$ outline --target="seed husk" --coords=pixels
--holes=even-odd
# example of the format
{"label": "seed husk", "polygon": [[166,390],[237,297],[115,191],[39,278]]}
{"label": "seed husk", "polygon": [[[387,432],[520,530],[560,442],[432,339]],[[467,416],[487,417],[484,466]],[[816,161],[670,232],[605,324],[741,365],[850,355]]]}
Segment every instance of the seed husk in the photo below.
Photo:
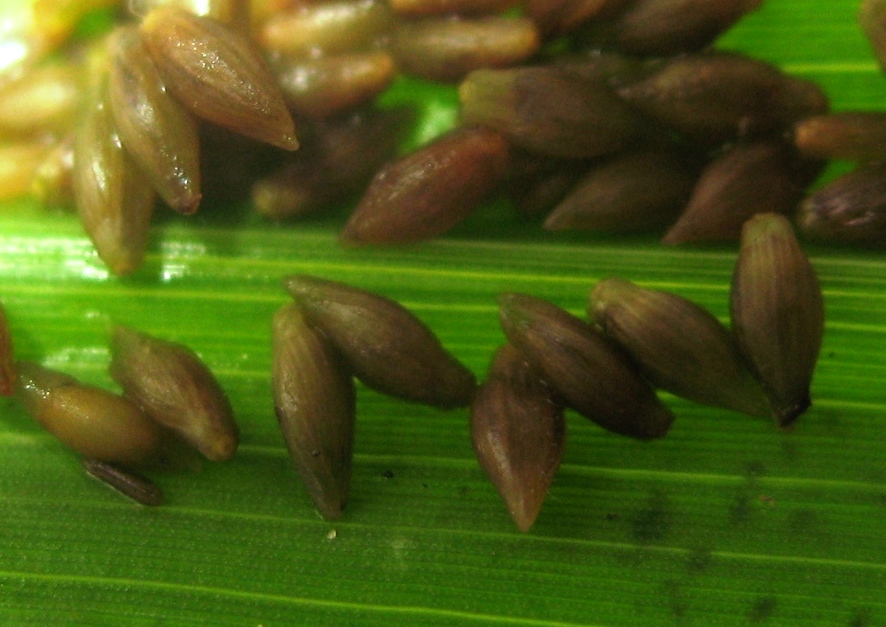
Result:
{"label": "seed husk", "polygon": [[258,49],[248,37],[211,18],[195,16],[180,9],[163,6],[152,10],[141,22],[140,32],[165,85],[177,100],[194,115],[246,136],[289,150],[297,149],[294,124],[272,74],[266,65]]}
{"label": "seed husk", "polygon": [[621,8],[629,0],[526,0],[526,12],[537,24],[540,30],[547,35],[556,35],[570,32],[583,23],[609,15]]}
{"label": "seed husk", "polygon": [[506,293],[499,297],[501,325],[508,339],[544,377],[556,391],[559,400],[607,430],[623,435],[645,440],[664,436],[675,418],[658,398],[654,390],[641,376],[637,366],[624,351],[592,326],[549,302],[524,294]]}
{"label": "seed husk", "polygon": [[50,149],[49,144],[43,140],[28,140],[0,146],[0,201],[20,198],[30,193],[34,176]]}
{"label": "seed husk", "polygon": [[746,14],[758,8],[763,0],[635,0],[624,4],[623,9],[607,19],[597,20],[591,23],[582,39],[583,43],[595,48],[608,47],[633,54],[660,56],[671,55],[699,50],[707,46]]}
{"label": "seed husk", "polygon": [[411,111],[405,109],[362,110],[343,119],[338,118],[320,123],[300,151],[273,173],[255,182],[252,187],[252,200],[257,212],[271,219],[281,220],[313,214],[333,206],[363,188],[382,165],[393,157],[402,134],[413,118]]}
{"label": "seed husk", "polygon": [[103,82],[96,99],[91,104],[77,127],[74,139],[74,166],[72,177],[74,195],[80,220],[93,243],[98,254],[112,273],[122,277],[136,270],[142,262],[148,242],[155,195],[153,188],[141,169],[123,147],[114,124],[108,101],[107,84]]}
{"label": "seed husk", "polygon": [[513,168],[507,179],[502,186],[521,216],[532,218],[549,212],[566,197],[589,168],[585,160],[569,160],[539,157],[548,162],[537,169],[523,171]]}
{"label": "seed husk", "polygon": [[676,223],[672,225],[661,241],[666,245],[676,245],[693,242],[737,239],[746,220],[759,212],[775,212],[785,214],[793,211],[803,196],[807,180],[807,170],[786,145],[776,142],[754,142],[735,145],[709,163],[699,177],[688,203]]}
{"label": "seed husk", "polygon": [[145,506],[158,506],[163,504],[164,498],[161,489],[144,475],[118,465],[94,459],[83,459],[82,464],[87,474],[112,488],[121,494]]}
{"label": "seed husk", "polygon": [[602,81],[611,88],[616,89],[638,81],[649,76],[660,68],[664,62],[659,59],[650,59],[626,55],[618,52],[594,50],[582,53],[574,53],[555,57],[551,59],[551,65],[559,70],[574,74],[586,81]]}
{"label": "seed husk", "polygon": [[5,396],[11,396],[14,391],[14,387],[16,376],[13,347],[9,326],[4,307],[0,302],[0,395]]}
{"label": "seed husk", "polygon": [[161,428],[152,421],[130,400],[97,387],[80,383],[73,377],[31,362],[17,362],[16,396],[28,412],[47,430],[66,446],[89,458],[126,465],[142,465],[158,453],[161,441]]}
{"label": "seed husk", "polygon": [[109,78],[109,101],[115,124],[124,147],[138,164],[162,199],[175,210],[187,214],[195,213],[201,200],[199,142],[197,121],[168,91],[136,27],[118,27],[108,41],[111,59]]}
{"label": "seed husk", "polygon": [[389,0],[389,5],[397,14],[410,17],[453,15],[470,15],[496,13],[512,7],[518,4],[517,0]]}
{"label": "seed husk", "polygon": [[620,88],[617,93],[638,109],[703,146],[714,146],[737,138],[770,135],[786,129],[799,119],[826,112],[828,106],[827,98],[818,86],[813,83],[788,76],[772,65],[735,53],[715,51],[677,57],[648,77]]}
{"label": "seed husk", "polygon": [[859,6],[859,22],[861,29],[869,41],[882,69],[886,72],[886,0],[862,0]]}
{"label": "seed husk", "polygon": [[571,158],[594,157],[622,150],[635,143],[647,130],[649,125],[636,111],[625,103],[602,81],[584,80],[575,74],[550,67],[537,67],[497,70],[483,69],[471,72],[459,86],[462,123],[486,126],[504,134],[515,145],[547,155]]}
{"label": "seed husk", "polygon": [[611,278],[599,282],[591,292],[588,314],[606,335],[623,347],[640,366],[645,376],[657,387],[677,395],[703,404],[721,407],[755,416],[770,417],[771,411],[765,394],[746,362],[729,330],[704,308],[678,295],[644,288],[622,279]]}
{"label": "seed husk", "polygon": [[450,131],[414,152],[387,164],[378,171],[343,229],[340,240],[347,245],[411,243],[430,239],[444,233],[466,218],[506,177],[510,159],[508,142],[497,132],[481,127],[463,127]]}
{"label": "seed husk", "polygon": [[778,214],[760,214],[750,219],[742,229],[740,249],[733,277],[730,298],[732,326],[740,347],[756,373],[769,397],[777,423],[783,427],[791,425],[810,405],[810,385],[821,345],[824,328],[824,307],[821,289],[813,267],[801,249],[788,219]]}
{"label": "seed husk", "polygon": [[793,139],[798,152],[805,157],[821,159],[843,159],[862,163],[886,161],[886,112],[875,112],[848,111],[815,116],[802,120],[795,125]]}
{"label": "seed husk", "polygon": [[554,400],[551,389],[541,380],[538,371],[528,364],[524,356],[511,345],[505,345],[496,352],[486,379],[478,389],[471,407],[470,424],[473,447],[480,465],[503,499],[512,518],[524,533],[530,529],[537,517],[562,458],[565,438],[565,424],[562,406]]}
{"label": "seed husk", "polygon": [[886,166],[881,164],[860,167],[829,182],[806,197],[800,205],[796,221],[799,230],[806,236],[822,241],[864,244],[882,244],[886,239]]}
{"label": "seed husk", "polygon": [[698,176],[698,165],[686,155],[675,150],[652,149],[621,154],[590,169],[546,219],[543,227],[549,230],[581,229],[607,231],[634,231],[660,227],[672,221],[689,199]]}
{"label": "seed husk", "polygon": [[111,340],[112,357],[109,370],[112,377],[123,389],[127,397],[139,406],[154,420],[178,434],[211,461],[222,461],[232,458],[238,446],[239,432],[228,397],[208,368],[191,349],[181,344],[160,339],[118,324],[113,330]]}
{"label": "seed husk", "polygon": [[394,16],[388,4],[379,0],[333,0],[326,2],[297,6],[292,10],[278,13],[267,20],[260,30],[259,38],[263,48],[270,51],[296,56],[311,57],[365,50],[385,35],[394,24]]}
{"label": "seed husk", "polygon": [[340,518],[348,500],[350,488],[356,400],[353,378],[342,357],[325,336],[310,325],[296,304],[288,304],[279,309],[273,318],[273,384],[275,411],[288,449],[303,483],[315,506],[324,518],[334,520]]}
{"label": "seed husk", "polygon": [[368,386],[386,394],[407,400],[443,408],[465,407],[470,403],[476,386],[474,374],[444,348],[434,333],[413,314],[397,302],[382,296],[347,285],[306,275],[294,275],[284,279],[284,285],[299,305],[310,322],[327,336],[341,353],[357,377]]}
{"label": "seed husk", "polygon": [[388,52],[375,51],[362,53],[348,53],[311,59],[285,57],[277,60],[273,66],[278,84],[291,111],[299,115],[317,118],[325,118],[351,110],[369,101],[390,85],[396,73],[394,61]]}
{"label": "seed husk", "polygon": [[71,129],[75,121],[81,97],[81,70],[72,62],[59,62],[35,68],[16,81],[0,89],[0,134],[10,137],[17,137],[47,134],[60,134]]}
{"label": "seed husk", "polygon": [[511,66],[533,55],[540,47],[540,37],[534,23],[530,19],[496,16],[488,16],[472,19],[432,18],[398,24],[392,35],[391,50],[399,66],[405,73],[438,81],[456,81],[461,79],[470,71],[482,68],[495,68]]}
{"label": "seed husk", "polygon": [[136,17],[141,18],[148,14],[153,9],[164,6],[172,6],[198,16],[212,18],[230,27],[246,30],[249,24],[251,3],[243,0],[128,0],[126,3],[128,11]]}

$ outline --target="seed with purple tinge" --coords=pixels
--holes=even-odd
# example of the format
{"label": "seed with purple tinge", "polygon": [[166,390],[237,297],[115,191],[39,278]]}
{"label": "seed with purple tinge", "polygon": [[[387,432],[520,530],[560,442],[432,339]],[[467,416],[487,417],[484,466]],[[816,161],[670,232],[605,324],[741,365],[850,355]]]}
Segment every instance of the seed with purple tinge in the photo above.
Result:
{"label": "seed with purple tinge", "polygon": [[481,68],[494,68],[511,66],[533,55],[540,47],[540,36],[533,22],[529,19],[497,16],[487,16],[473,19],[430,18],[417,21],[400,23],[393,31],[391,50],[400,67],[404,73],[440,81],[458,81],[469,72]]}
{"label": "seed with purple tinge", "polygon": [[540,378],[539,372],[528,364],[525,357],[509,344],[497,351],[486,379],[478,389],[471,408],[471,434],[473,446],[480,465],[503,499],[513,520],[522,531],[528,531],[537,517],[562,458],[565,438],[565,424],[562,407],[553,398],[551,389]]}
{"label": "seed with purple tinge", "polygon": [[603,163],[594,165],[554,209],[544,222],[544,228],[551,230],[580,229],[610,231],[627,231],[648,229],[663,226],[674,219],[690,197],[698,175],[698,165],[686,155],[674,150],[653,150],[622,153]]}
{"label": "seed with purple tinge", "polygon": [[118,324],[113,330],[111,341],[112,359],[109,368],[111,376],[123,389],[127,397],[144,409],[150,417],[178,434],[211,461],[222,461],[232,458],[238,446],[239,432],[228,397],[208,368],[191,349],[181,344],[160,339]]}
{"label": "seed with purple tinge", "polygon": [[777,142],[770,141],[735,145],[709,163],[701,174],[681,215],[664,236],[662,242],[668,245],[676,245],[693,242],[737,239],[746,220],[759,212],[775,212],[785,214],[793,211],[802,197],[807,183],[807,166],[796,157],[789,148]]}
{"label": "seed with purple tinge", "polygon": [[804,235],[822,241],[870,244],[880,245],[886,240],[886,166],[879,164],[863,166],[835,179],[808,195],[800,206],[796,219],[798,228]]}
{"label": "seed with purple tinge", "polygon": [[810,405],[810,384],[820,350],[824,328],[824,307],[821,289],[813,267],[799,246],[790,223],[784,216],[773,214],[759,214],[748,221],[742,229],[741,246],[733,275],[730,303],[732,326],[740,347],[754,369],[768,395],[776,420],[784,428],[794,422]]}
{"label": "seed with purple tinge", "polygon": [[368,386],[387,394],[407,400],[443,408],[463,407],[470,404],[476,387],[474,374],[442,347],[438,338],[423,322],[397,302],[379,295],[340,283],[305,275],[294,275],[284,279],[284,285],[299,305],[310,323],[324,332],[341,353],[357,377]]}
{"label": "seed with purple tinge", "polygon": [[819,87],[813,83],[788,76],[772,65],[736,53],[722,52],[705,52],[676,57],[650,76],[622,87],[617,92],[630,103],[651,117],[672,128],[702,146],[716,146],[723,142],[743,137],[767,135],[787,129],[799,119],[826,112],[828,105],[827,98]]}
{"label": "seed with purple tinge", "polygon": [[499,296],[501,325],[508,339],[543,376],[556,392],[557,398],[570,407],[604,428],[616,433],[640,439],[650,439],[664,436],[675,418],[658,398],[654,390],[641,376],[637,366],[624,351],[592,326],[549,302],[527,295],[507,293]]}
{"label": "seed with purple tinge", "polygon": [[275,411],[288,449],[304,485],[317,509],[325,519],[339,519],[347,502],[350,488],[356,400],[353,378],[343,358],[324,335],[309,324],[296,304],[289,304],[278,310],[273,318],[273,387]]}
{"label": "seed with purple tinge", "polygon": [[824,159],[842,159],[859,162],[879,162],[886,161],[886,112],[863,111],[846,111],[811,117],[798,122],[794,128],[793,138],[794,144],[801,155],[811,158]]}
{"label": "seed with purple tinge", "polygon": [[200,181],[199,136],[196,118],[179,103],[167,90],[137,28],[133,27],[118,27],[107,40],[111,58],[109,78],[109,104],[120,139],[128,152],[139,165],[163,200],[178,212],[189,214],[196,211],[201,200]]}
{"label": "seed with purple tinge", "polygon": [[146,477],[134,471],[122,467],[118,465],[94,459],[83,459],[82,464],[86,473],[127,497],[145,506],[161,506],[164,500],[163,494],[159,487]]}
{"label": "seed with purple tinge", "polygon": [[621,8],[629,0],[526,0],[526,12],[538,25],[539,29],[547,35],[563,34],[571,31],[583,23],[609,15]]}
{"label": "seed with purple tinge", "polygon": [[412,153],[383,166],[376,174],[343,230],[340,241],[347,245],[411,243],[430,239],[444,233],[466,218],[496,187],[506,176],[510,160],[510,146],[499,133],[480,127],[456,128]]}
{"label": "seed with purple tinge", "polygon": [[146,463],[159,452],[162,434],[161,428],[149,418],[131,400],[96,387],[79,383],[75,378],[32,362],[17,362],[16,396],[36,421],[65,445],[85,456],[103,461],[128,465],[140,465]]}
{"label": "seed with purple tinge", "polygon": [[16,378],[16,374],[12,341],[9,326],[4,307],[0,304],[0,395],[5,396],[11,396],[14,391],[14,386]]}
{"label": "seed with purple tinge", "polygon": [[461,118],[464,123],[486,126],[504,134],[515,145],[547,155],[572,158],[594,157],[622,150],[637,142],[649,129],[649,122],[616,95],[604,80],[586,80],[575,73],[551,67],[538,66],[500,70],[483,69],[471,72],[459,86]]}
{"label": "seed with purple tinge", "polygon": [[166,86],[179,102],[195,115],[236,132],[292,151],[298,147],[293,122],[274,78],[253,41],[240,33],[211,18],[192,15],[183,10],[164,6],[152,10],[141,22],[140,32]]}
{"label": "seed with purple tinge", "polygon": [[674,294],[643,288],[621,279],[611,278],[599,282],[591,292],[588,315],[639,364],[645,375],[656,387],[694,401],[756,416],[771,417],[771,412],[766,396],[740,351],[732,334],[709,312],[693,302]]}
{"label": "seed with purple tinge", "polygon": [[746,14],[758,8],[763,0],[635,0],[625,4],[624,9],[611,16],[591,23],[582,42],[594,48],[610,47],[632,54],[663,56],[688,52],[704,48]]}

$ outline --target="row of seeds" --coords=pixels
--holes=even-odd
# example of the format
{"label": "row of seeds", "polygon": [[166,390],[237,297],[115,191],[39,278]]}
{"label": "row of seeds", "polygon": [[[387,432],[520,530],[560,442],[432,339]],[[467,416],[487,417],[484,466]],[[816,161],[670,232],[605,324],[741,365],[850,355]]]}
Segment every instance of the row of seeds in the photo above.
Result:
{"label": "row of seeds", "polygon": [[[666,244],[737,238],[743,221],[761,210],[790,214],[800,205],[798,223],[807,234],[829,239],[874,240],[879,236],[885,185],[880,166],[886,115],[873,112],[827,114],[827,98],[815,84],[788,76],[765,62],[708,48],[719,34],[762,3],[758,0],[567,0],[519,3],[508,0],[391,1],[353,0],[313,3],[217,1],[201,8],[183,1],[135,3],[108,36],[68,45],[61,59],[39,60],[49,50],[63,47],[79,18],[97,3],[38,0],[23,36],[31,54],[0,70],[0,128],[7,137],[23,138],[0,154],[19,183],[6,185],[10,194],[30,185],[46,204],[76,205],[85,228],[112,273],[127,274],[140,265],[156,196],[181,213],[194,213],[206,194],[250,194],[256,211],[277,221],[315,213],[339,205],[372,180],[342,232],[342,242],[353,245],[415,242],[444,234],[495,193],[509,195],[521,212],[545,216],[544,228],[616,231],[660,229]],[[402,73],[459,84],[460,127],[411,154],[389,162],[415,117],[408,110],[375,108],[371,102]],[[848,159],[866,164],[856,172],[803,199],[826,159]],[[884,48],[886,1],[864,0],[860,22],[879,54]],[[239,143],[219,126],[254,140]]]}
{"label": "row of seeds", "polygon": [[[730,296],[731,331],[698,305],[676,295],[644,289],[621,279],[602,280],[590,294],[587,323],[553,304],[525,294],[507,293],[499,297],[501,325],[508,343],[496,352],[486,379],[478,388],[474,374],[443,347],[432,331],[402,305],[364,290],[311,276],[293,275],[283,282],[295,301],[279,309],[272,320],[274,408],[288,449],[305,488],[319,513],[328,520],[340,518],[349,498],[357,403],[355,381],[391,396],[444,409],[471,406],[471,435],[479,463],[500,493],[517,525],[524,531],[531,528],[561,460],[565,435],[564,409],[570,408],[613,433],[644,440],[664,437],[675,417],[656,395],[657,388],[691,400],[757,416],[771,416],[786,429],[811,405],[809,389],[823,335],[824,313],[820,286],[785,217],[763,213],[745,223]],[[110,373],[125,392],[118,396],[30,362],[13,364],[7,330],[0,324],[0,392],[15,392],[27,411],[62,442],[88,458],[87,471],[146,504],[156,504],[159,491],[137,476],[127,481],[127,467],[137,468],[175,450],[173,444],[185,442],[214,462],[231,458],[237,448],[238,430],[227,398],[209,371],[189,349],[119,326],[113,331]]]}

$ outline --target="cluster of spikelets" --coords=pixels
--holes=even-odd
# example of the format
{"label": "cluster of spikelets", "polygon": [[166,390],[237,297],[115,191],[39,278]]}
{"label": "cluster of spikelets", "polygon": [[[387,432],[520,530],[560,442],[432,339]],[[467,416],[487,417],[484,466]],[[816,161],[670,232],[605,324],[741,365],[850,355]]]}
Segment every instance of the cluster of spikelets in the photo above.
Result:
{"label": "cluster of spikelets", "polygon": [[193,351],[181,344],[156,338],[124,326],[116,326],[111,333],[109,373],[124,392],[119,394],[81,382],[69,375],[29,361],[14,361],[8,326],[0,307],[0,393],[15,397],[35,420],[65,445],[81,455],[87,471],[145,505],[159,505],[163,494],[151,481],[139,474],[142,469],[188,466],[192,464],[194,450],[210,461],[226,461],[235,455],[239,441],[239,431],[228,398],[211,372]]}
{"label": "cluster of spikelets", "polygon": [[[884,114],[871,112],[827,114],[827,99],[817,85],[789,76],[765,62],[708,48],[722,32],[761,4],[761,0],[510,0],[340,0],[311,4],[284,1],[134,2],[111,32],[90,40],[70,42],[79,19],[98,8],[115,9],[116,0],[36,0],[16,29],[2,35],[24,52],[0,68],[0,133],[16,140],[0,150],[8,178],[0,184],[5,197],[31,188],[46,205],[75,206],[101,258],[115,274],[127,274],[139,266],[148,243],[150,219],[157,199],[181,213],[194,213],[204,195],[250,194],[255,211],[277,221],[337,207],[368,184],[340,240],[349,245],[407,243],[433,238],[455,226],[494,194],[505,194],[524,214],[545,215],[544,228],[616,231],[663,229],[665,244],[737,238],[742,222],[761,210],[798,215],[798,224],[810,235],[833,239],[876,240],[882,231]],[[408,155],[391,160],[415,116],[407,109],[375,107],[374,100],[403,73],[458,84],[460,119],[457,128]],[[825,160],[848,158],[866,163],[857,172],[803,199]],[[860,18],[877,51],[883,50],[886,15],[883,0],[864,0]]]}
{"label": "cluster of spikelets", "polygon": [[[785,217],[762,213],[745,223],[730,293],[731,331],[703,308],[677,295],[645,289],[621,279],[604,279],[592,291],[588,308],[590,324],[550,303],[528,295],[510,293],[499,296],[501,325],[508,343],[496,352],[485,380],[478,388],[474,374],[446,350],[429,328],[403,306],[387,298],[348,285],[305,275],[289,276],[283,283],[295,300],[276,311],[272,325],[274,408],[288,449],[305,488],[319,513],[328,520],[340,518],[349,498],[357,403],[355,378],[368,387],[400,399],[443,409],[471,406],[470,433],[480,465],[497,488],[517,525],[525,532],[534,522],[561,460],[565,435],[564,409],[569,408],[614,433],[643,440],[664,437],[675,417],[656,395],[657,388],[694,401],[756,416],[771,416],[786,429],[811,405],[809,388],[825,328],[821,288]],[[156,504],[160,490],[131,470],[174,454],[182,440],[214,462],[231,458],[236,450],[239,434],[228,400],[210,372],[190,349],[122,327],[114,328],[110,374],[125,392],[122,396],[80,383],[69,376],[29,362],[14,363],[7,325],[0,309],[0,393],[15,394],[36,420],[65,444],[87,458],[87,470],[143,503]]]}

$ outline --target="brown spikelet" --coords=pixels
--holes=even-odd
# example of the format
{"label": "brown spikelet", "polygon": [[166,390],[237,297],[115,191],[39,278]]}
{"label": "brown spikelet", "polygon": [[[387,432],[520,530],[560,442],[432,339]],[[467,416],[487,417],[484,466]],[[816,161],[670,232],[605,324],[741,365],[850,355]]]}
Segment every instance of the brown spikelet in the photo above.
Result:
{"label": "brown spikelet", "polygon": [[309,325],[296,304],[289,304],[278,310],[273,318],[273,386],[275,411],[288,449],[304,485],[317,509],[325,519],[339,519],[347,502],[350,488],[356,400],[353,378],[342,357],[323,334]]}
{"label": "brown spikelet", "polygon": [[196,16],[177,8],[163,6],[152,10],[142,21],[140,30],[145,43],[168,89],[192,114],[239,133],[291,151],[298,147],[293,122],[274,78],[252,41],[242,34],[211,18]]}
{"label": "brown spikelet", "polygon": [[742,350],[754,369],[768,395],[778,424],[784,427],[794,422],[810,405],[810,384],[820,350],[824,328],[824,307],[821,289],[813,268],[798,244],[788,218],[775,214],[759,214],[748,221],[742,229],[741,246],[733,277],[730,302],[733,329]]}
{"label": "brown spikelet", "polygon": [[565,436],[563,409],[553,398],[551,389],[540,378],[538,371],[530,366],[523,355],[510,345],[504,345],[494,356],[487,378],[478,389],[471,410],[471,436],[474,449],[480,465],[503,499],[513,520],[522,531],[528,531],[537,517],[562,458]]}
{"label": "brown spikelet", "polygon": [[14,362],[13,346],[8,322],[5,310],[0,302],[0,395],[5,396],[11,396],[14,391],[14,386],[16,378],[16,372]]}
{"label": "brown spikelet", "polygon": [[431,330],[412,313],[395,301],[348,285],[305,275],[294,275],[285,279],[284,284],[311,323],[325,334],[342,354],[355,375],[367,385],[381,392],[411,401],[444,408],[463,407],[470,403],[476,386],[474,374],[444,348]]}
{"label": "brown spikelet", "polygon": [[156,338],[119,324],[113,330],[111,341],[112,359],[109,368],[111,376],[123,389],[127,397],[144,409],[150,417],[178,434],[211,461],[222,461],[232,458],[238,446],[239,432],[228,398],[209,369],[192,350],[181,344]]}
{"label": "brown spikelet", "polygon": [[840,242],[877,245],[886,240],[886,167],[882,164],[870,164],[858,168],[831,181],[808,195],[801,204],[796,217],[797,228],[806,236],[822,241]]}

